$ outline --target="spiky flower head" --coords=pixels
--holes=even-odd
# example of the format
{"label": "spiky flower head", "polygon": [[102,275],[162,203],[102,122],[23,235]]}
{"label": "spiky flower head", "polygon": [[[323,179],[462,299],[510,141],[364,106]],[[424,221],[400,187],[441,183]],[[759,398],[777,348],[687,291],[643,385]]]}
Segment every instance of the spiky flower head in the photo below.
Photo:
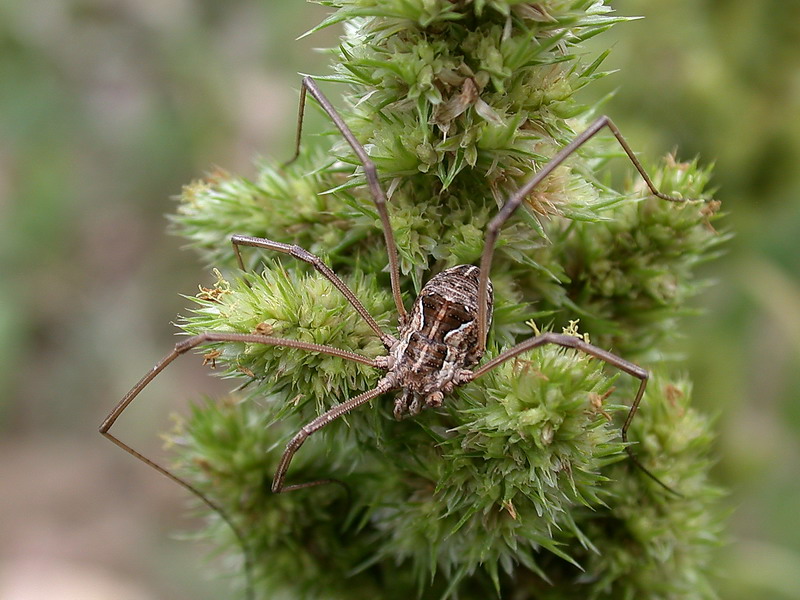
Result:
{"label": "spiky flower head", "polygon": [[[710,548],[718,535],[717,490],[708,483],[709,422],[690,407],[690,383],[660,365],[629,432],[640,462],[683,497],[668,492],[633,467],[618,433],[639,382],[573,350],[546,346],[509,361],[449,396],[443,408],[400,423],[391,418],[391,397],[378,398],[308,439],[288,472],[292,482],[332,477],[343,483],[275,495],[268,489],[284,444],[305,423],[332,406],[375,386],[378,372],[338,358],[263,345],[225,343],[202,349],[224,373],[244,384],[231,399],[196,406],[180,433],[182,473],[226,508],[243,535],[259,596],[297,598],[487,598],[659,598],[714,597],[706,578]],[[333,74],[316,79],[346,93],[336,107],[376,164],[387,194],[407,305],[430,276],[447,267],[479,261],[487,224],[508,196],[589,123],[594,107],[579,104],[574,94],[599,76],[604,56],[582,56],[580,43],[623,20],[599,0],[531,3],[508,0],[341,0],[324,3],[336,10],[320,27],[343,24],[342,44],[332,51]],[[612,187],[603,169],[609,158],[621,152],[613,140],[596,139],[550,175],[502,230],[493,265],[495,316],[486,360],[536,332],[526,323],[532,319],[548,330],[589,333],[594,344],[652,368],[662,344],[678,336],[679,317],[701,285],[694,277],[695,265],[714,256],[725,237],[713,229],[717,205],[699,200],[676,205],[649,197],[636,178]],[[288,168],[266,161],[253,181],[221,171],[186,187],[173,224],[222,275],[215,286],[202,291],[182,326],[190,334],[209,330],[265,334],[331,345],[372,357],[386,353],[379,340],[330,282],[297,259],[246,253],[247,274],[239,272],[228,240],[234,232],[299,245],[324,258],[387,331],[398,324],[385,270],[387,257],[377,213],[353,150],[332,127],[330,137],[304,139],[300,158]],[[648,168],[660,191],[697,200],[706,194],[709,169],[669,158]],[[209,535],[235,539],[212,514]]]}

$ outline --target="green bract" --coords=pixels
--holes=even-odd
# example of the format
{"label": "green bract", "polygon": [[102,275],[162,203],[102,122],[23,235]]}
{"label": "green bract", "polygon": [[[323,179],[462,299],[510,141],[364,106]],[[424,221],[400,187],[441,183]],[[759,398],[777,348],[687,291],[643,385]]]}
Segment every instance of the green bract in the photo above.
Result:
{"label": "green bract", "polygon": [[[495,317],[489,341],[488,357],[535,333],[526,320],[558,332],[576,318],[593,343],[656,372],[629,433],[641,463],[684,496],[670,494],[632,466],[618,433],[639,382],[575,351],[546,346],[509,362],[449,395],[443,408],[400,423],[391,418],[392,397],[381,397],[324,429],[303,446],[289,472],[289,483],[332,477],[344,483],[273,495],[268,489],[285,442],[304,424],[328,408],[374,386],[380,373],[363,365],[299,350],[249,344],[208,345],[221,371],[245,385],[229,399],[197,405],[174,438],[180,449],[180,472],[224,507],[242,532],[252,561],[256,594],[264,598],[714,598],[707,576],[710,549],[717,541],[720,517],[714,503],[719,493],[708,481],[709,422],[690,407],[690,384],[660,361],[662,345],[676,338],[689,301],[704,284],[694,277],[694,266],[715,256],[725,236],[713,230],[717,203],[697,201],[675,204],[652,198],[631,167],[630,181],[615,186],[603,167],[622,151],[611,137],[590,142],[539,186],[501,233],[494,261]],[[322,3],[336,9],[320,27],[341,23],[345,34],[333,55],[333,75],[316,77],[330,93],[345,92],[339,111],[378,166],[398,247],[406,307],[431,275],[456,264],[477,264],[483,248],[485,227],[506,198],[597,115],[575,99],[575,92],[600,76],[603,57],[582,56],[579,43],[622,20],[601,1],[549,1],[354,0]],[[266,161],[253,182],[223,171],[186,187],[173,225],[222,275],[214,288],[202,291],[181,327],[190,334],[206,331],[256,332],[340,347],[372,357],[386,354],[375,334],[327,280],[298,260],[247,249],[248,274],[238,271],[228,240],[236,232],[299,245],[321,257],[338,273],[387,332],[398,326],[386,268],[387,257],[379,220],[356,156],[331,124],[331,136],[303,139],[301,158],[287,168]],[[669,157],[647,169],[661,191],[689,198],[708,196],[709,169]],[[208,535],[237,549],[223,521],[211,514]]]}

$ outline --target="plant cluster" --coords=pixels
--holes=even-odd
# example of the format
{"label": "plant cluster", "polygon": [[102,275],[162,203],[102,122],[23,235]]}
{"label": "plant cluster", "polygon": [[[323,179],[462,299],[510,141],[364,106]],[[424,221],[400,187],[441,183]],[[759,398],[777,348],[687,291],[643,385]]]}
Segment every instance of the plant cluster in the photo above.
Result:
{"label": "plant cluster", "polygon": [[[547,346],[507,363],[449,396],[442,408],[399,423],[392,418],[390,399],[380,398],[309,438],[291,466],[290,483],[331,477],[343,482],[274,496],[269,489],[280,454],[291,435],[322,411],[375,385],[380,373],[363,365],[299,350],[251,344],[211,344],[204,348],[225,375],[245,384],[229,398],[197,404],[177,435],[180,472],[222,505],[242,532],[257,594],[266,598],[663,598],[714,597],[707,580],[710,552],[719,535],[718,491],[709,481],[710,421],[691,407],[691,383],[661,358],[660,348],[676,338],[688,302],[702,286],[694,267],[715,256],[725,236],[714,231],[717,203],[691,200],[678,205],[654,199],[634,175],[616,183],[604,166],[621,152],[612,138],[586,145],[536,189],[501,233],[491,275],[495,292],[495,313],[486,358],[535,333],[530,325],[577,334],[575,319],[594,343],[655,371],[629,434],[641,463],[683,496],[668,493],[627,462],[619,431],[638,382],[578,352]],[[321,2],[336,9],[319,28],[341,23],[345,30],[339,47],[331,50],[334,73],[316,78],[346,93],[337,108],[377,164],[397,242],[407,307],[428,278],[446,267],[479,262],[486,224],[506,198],[596,116],[597,106],[579,103],[575,93],[600,76],[604,56],[584,57],[579,44],[623,20],[599,0],[553,0],[535,3],[506,0],[339,0]],[[386,331],[396,327],[380,224],[357,158],[331,125],[330,135],[304,138],[299,159],[287,167],[265,160],[253,180],[220,171],[185,188],[173,226],[224,276],[193,299],[194,309],[180,325],[189,334],[205,331],[256,332],[334,346],[374,357],[386,353],[378,338],[330,283],[297,259],[247,252],[248,273],[237,270],[229,236],[242,233],[299,245],[320,256],[339,274]],[[696,199],[708,194],[709,169],[669,157],[647,168],[661,192]],[[210,514],[206,534],[237,551],[236,539],[218,516]]]}

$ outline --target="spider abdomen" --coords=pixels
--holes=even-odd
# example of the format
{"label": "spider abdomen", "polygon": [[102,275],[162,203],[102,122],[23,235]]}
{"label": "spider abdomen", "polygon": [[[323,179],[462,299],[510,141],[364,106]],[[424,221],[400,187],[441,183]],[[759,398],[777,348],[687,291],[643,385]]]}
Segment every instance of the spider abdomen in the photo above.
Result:
{"label": "spider abdomen", "polygon": [[[392,349],[397,385],[405,391],[395,404],[395,414],[398,418],[406,414],[416,414],[426,406],[440,406],[443,396],[459,384],[462,371],[478,362],[484,352],[478,350],[478,290],[479,268],[471,265],[460,265],[443,271],[435,276],[423,287],[412,308],[404,325],[400,328],[398,344]],[[490,283],[486,314],[491,320],[492,308],[492,291]]]}

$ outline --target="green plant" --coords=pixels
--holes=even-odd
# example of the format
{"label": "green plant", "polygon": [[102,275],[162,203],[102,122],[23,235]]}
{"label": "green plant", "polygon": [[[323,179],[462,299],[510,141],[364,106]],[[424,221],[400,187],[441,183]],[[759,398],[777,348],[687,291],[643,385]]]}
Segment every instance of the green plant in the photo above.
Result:
{"label": "green plant", "polygon": [[[543,347],[452,393],[443,408],[400,423],[391,418],[391,402],[382,397],[311,438],[298,454],[289,474],[291,482],[333,477],[345,483],[274,495],[268,491],[284,442],[322,410],[374,386],[378,373],[362,365],[299,350],[240,344],[208,344],[226,374],[249,384],[227,400],[197,404],[177,435],[180,473],[222,505],[242,533],[252,564],[255,591],[264,597],[311,598],[487,598],[663,598],[714,597],[707,579],[709,554],[720,533],[719,491],[708,482],[710,422],[690,407],[691,385],[660,350],[675,339],[689,299],[703,286],[693,275],[696,264],[714,257],[725,236],[713,231],[716,203],[692,202],[676,205],[651,198],[635,177],[616,184],[604,166],[620,152],[613,141],[598,140],[583,148],[530,195],[526,208],[503,229],[494,263],[495,315],[488,356],[533,333],[532,327],[589,331],[593,342],[654,371],[630,434],[641,462],[684,496],[671,495],[631,466],[618,432],[636,383],[582,354]],[[334,75],[318,77],[348,90],[338,109],[375,161],[388,195],[407,303],[430,275],[452,265],[478,262],[487,223],[510,193],[583,129],[598,106],[579,103],[575,93],[600,76],[604,54],[588,59],[578,52],[581,42],[624,20],[599,1],[525,3],[508,0],[341,0],[322,3],[336,9],[320,27],[343,23],[346,32],[334,56]],[[174,222],[177,231],[199,249],[205,261],[223,271],[214,288],[202,292],[182,326],[187,333],[210,331],[256,332],[334,346],[373,356],[385,353],[378,339],[330,283],[297,260],[251,253],[249,274],[238,272],[229,243],[231,233],[245,233],[301,246],[322,257],[343,278],[385,330],[396,326],[379,223],[351,148],[332,130],[332,136],[304,140],[300,159],[285,169],[266,162],[253,181],[222,172],[186,187]],[[695,199],[706,193],[709,169],[669,158],[647,169],[662,192]],[[237,548],[235,538],[218,515],[210,514],[206,535]]]}

